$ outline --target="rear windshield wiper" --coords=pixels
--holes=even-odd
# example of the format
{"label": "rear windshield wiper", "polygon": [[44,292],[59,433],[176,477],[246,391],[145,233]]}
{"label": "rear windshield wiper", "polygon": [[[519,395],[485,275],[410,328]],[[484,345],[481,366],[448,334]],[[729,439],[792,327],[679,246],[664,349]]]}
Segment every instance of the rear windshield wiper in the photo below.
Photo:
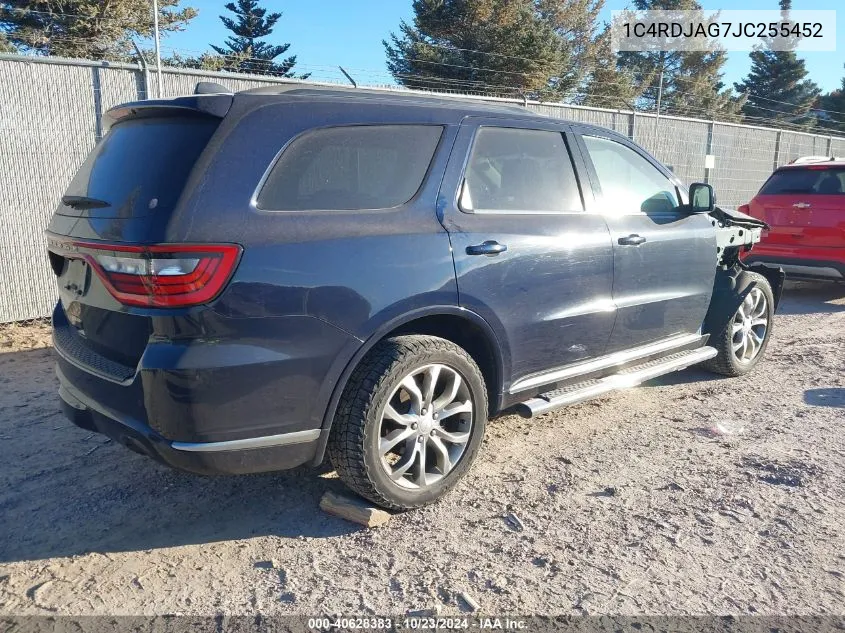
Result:
{"label": "rear windshield wiper", "polygon": [[87,209],[111,207],[110,203],[99,199],[83,196],[66,195],[62,197],[62,203],[75,209]]}

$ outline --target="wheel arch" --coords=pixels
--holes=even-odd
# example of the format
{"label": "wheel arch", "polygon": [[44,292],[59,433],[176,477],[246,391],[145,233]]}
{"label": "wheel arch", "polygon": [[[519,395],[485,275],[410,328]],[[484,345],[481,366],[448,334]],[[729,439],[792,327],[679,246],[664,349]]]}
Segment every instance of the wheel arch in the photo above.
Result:
{"label": "wheel arch", "polygon": [[712,336],[723,329],[755,284],[749,272],[757,273],[764,277],[771,287],[774,300],[773,311],[777,309],[782,292],[784,277],[782,269],[757,265],[749,267],[741,264],[730,267],[722,267],[717,270],[710,304],[702,326],[702,333]]}
{"label": "wheel arch", "polygon": [[381,341],[392,336],[407,334],[424,334],[444,338],[464,348],[476,362],[483,375],[488,394],[488,401],[491,415],[499,410],[501,405],[506,364],[509,360],[507,350],[503,348],[490,325],[478,314],[457,306],[442,306],[413,311],[386,322],[363,343],[347,363],[334,386],[323,417],[319,442],[313,465],[319,465],[323,461],[330,432],[340,398],[353,371],[370,350]]}

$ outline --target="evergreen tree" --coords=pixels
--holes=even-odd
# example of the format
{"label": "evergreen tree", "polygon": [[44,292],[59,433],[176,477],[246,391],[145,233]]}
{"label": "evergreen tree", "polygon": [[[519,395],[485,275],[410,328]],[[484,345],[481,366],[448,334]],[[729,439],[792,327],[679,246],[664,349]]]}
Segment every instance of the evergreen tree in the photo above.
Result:
{"label": "evergreen tree", "polygon": [[578,101],[582,105],[605,108],[618,109],[635,109],[635,103],[642,94],[642,85],[630,70],[618,67],[618,56],[611,48],[610,27],[607,27],[597,39],[597,43],[594,61],[587,80],[584,97]]}
{"label": "evergreen tree", "polygon": [[817,109],[816,114],[818,118],[819,125],[826,128],[840,132],[845,133],[845,78],[843,78],[841,88],[820,97],[817,103]]}
{"label": "evergreen tree", "polygon": [[[148,38],[153,36],[153,18],[150,0],[111,0],[107,2],[99,0],[0,0],[0,30],[5,36],[5,41],[16,50],[54,56],[94,59],[118,59],[131,58],[134,54],[132,38]],[[159,30],[164,33],[183,30],[187,23],[197,15],[196,9],[190,7],[180,8],[181,0],[159,0]]]}
{"label": "evergreen tree", "polygon": [[[269,74],[287,77],[294,77],[292,70],[296,63],[296,55],[290,56],[280,61],[274,61],[289,49],[290,44],[273,45],[260,40],[272,34],[274,28],[283,13],[267,13],[266,9],[259,6],[257,0],[239,0],[225,4],[225,8],[235,14],[235,18],[219,16],[225,27],[234,34],[226,39],[224,46],[211,46],[224,61],[220,63],[205,55],[206,64],[221,65],[224,70],[239,72]],[[307,74],[299,78],[307,78]]]}
{"label": "evergreen tree", "polygon": [[[727,59],[725,51],[662,51],[620,52],[619,56],[620,66],[631,72],[640,84],[650,86],[642,105],[648,107],[656,104],[662,76],[661,112],[700,118],[711,118],[723,120],[738,120],[743,101],[741,97],[737,97],[722,82],[722,69]],[[634,10],[701,11],[701,5],[695,0],[634,0]]]}
{"label": "evergreen tree", "polygon": [[[753,51],[749,54],[753,65],[749,74],[742,82],[735,84],[736,90],[746,95],[747,99],[742,112],[748,117],[810,127],[817,121],[811,110],[820,94],[818,86],[808,78],[804,60],[798,58],[794,50],[797,41],[793,41],[791,50],[773,51],[768,45]],[[791,7],[791,0],[780,0],[780,6],[784,20],[788,20]]]}
{"label": "evergreen tree", "polygon": [[505,94],[520,93],[542,98],[562,97],[581,86],[589,57],[593,54],[597,15],[604,0],[574,0],[570,2],[555,0],[413,0],[414,24],[402,22],[397,33],[384,43],[388,68],[398,82],[408,87]]}

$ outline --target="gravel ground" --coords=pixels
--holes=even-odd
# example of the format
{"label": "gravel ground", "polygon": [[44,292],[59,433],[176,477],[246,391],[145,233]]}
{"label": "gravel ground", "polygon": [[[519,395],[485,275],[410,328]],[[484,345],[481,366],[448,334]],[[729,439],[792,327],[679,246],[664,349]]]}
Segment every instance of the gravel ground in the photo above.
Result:
{"label": "gravel ground", "polygon": [[820,284],[790,284],[787,288],[766,360],[751,376],[726,380],[695,370],[673,374],[636,389],[530,420],[509,416],[492,421],[481,457],[463,483],[437,506],[394,516],[386,527],[368,530],[321,513],[317,504],[324,491],[343,488],[330,469],[236,478],[203,478],[173,471],[68,424],[59,413],[48,332],[44,325],[6,326],[0,336],[0,614],[317,614],[399,614],[422,609],[455,615],[469,609],[460,593],[468,594],[485,612],[573,614],[843,614],[845,608],[845,287]]}

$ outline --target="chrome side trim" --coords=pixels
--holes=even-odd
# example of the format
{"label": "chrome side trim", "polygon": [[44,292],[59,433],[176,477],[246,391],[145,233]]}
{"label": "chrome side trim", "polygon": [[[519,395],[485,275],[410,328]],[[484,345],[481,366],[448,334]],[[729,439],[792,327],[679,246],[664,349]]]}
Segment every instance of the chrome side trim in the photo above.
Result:
{"label": "chrome side trim", "polygon": [[660,341],[640,347],[615,353],[589,361],[518,380],[511,385],[508,393],[513,394],[536,387],[548,384],[622,364],[681,347],[695,342],[701,339],[701,334],[689,334]]}
{"label": "chrome side trim", "polygon": [[176,450],[192,452],[211,452],[254,449],[303,443],[316,440],[320,434],[320,429],[304,431],[227,441],[202,443],[178,442],[172,442],[171,447]]}

